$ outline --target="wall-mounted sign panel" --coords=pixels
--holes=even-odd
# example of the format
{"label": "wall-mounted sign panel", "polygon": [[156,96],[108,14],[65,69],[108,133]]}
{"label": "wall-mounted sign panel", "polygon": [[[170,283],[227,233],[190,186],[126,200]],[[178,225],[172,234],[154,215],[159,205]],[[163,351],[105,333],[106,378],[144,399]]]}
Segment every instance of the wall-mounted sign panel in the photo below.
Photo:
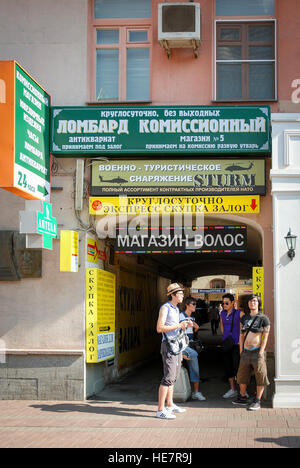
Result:
{"label": "wall-mounted sign panel", "polygon": [[262,303],[262,310],[264,310],[264,267],[253,267],[252,271],[253,287],[253,293],[259,295],[261,299]]}
{"label": "wall-mounted sign panel", "polygon": [[27,234],[26,243],[26,248],[42,248],[52,250],[53,246],[52,242],[57,236],[57,220],[52,215],[52,205],[44,201],[25,201],[25,211],[19,211],[20,227],[20,233]]}
{"label": "wall-mounted sign panel", "polygon": [[26,199],[50,201],[50,97],[33,78],[14,61],[0,61],[0,80],[2,87],[0,102],[0,187],[12,192]]}
{"label": "wall-mounted sign panel", "polygon": [[204,195],[265,195],[266,191],[265,168],[265,159],[254,159],[247,161],[239,159],[200,160],[169,161],[163,160],[121,160],[105,162],[94,161],[91,167],[92,172],[90,192],[92,196],[145,195],[187,195],[191,194]]}
{"label": "wall-mounted sign panel", "polygon": [[148,230],[148,228],[137,230],[138,229],[122,228],[117,229],[117,236],[115,240],[115,253],[137,253],[141,254],[170,253],[174,254],[183,253],[223,254],[232,253],[246,253],[247,249],[247,230],[246,226],[208,226],[199,229],[187,228],[173,228],[165,229],[159,228],[152,230]]}
{"label": "wall-mounted sign panel", "polygon": [[60,271],[67,272],[78,272],[79,268],[79,237],[78,232],[70,230],[60,230]]}
{"label": "wall-mounted sign panel", "polygon": [[0,281],[15,281],[24,278],[42,278],[42,251],[39,249],[26,249],[26,236],[15,231],[0,230]]}
{"label": "wall-mounted sign panel", "polygon": [[103,250],[103,246],[101,249],[100,241],[92,234],[87,232],[86,237],[86,268],[93,268],[100,267],[100,262],[102,262],[106,261],[107,257],[105,250]]}
{"label": "wall-mounted sign panel", "polygon": [[98,363],[115,357],[115,296],[116,292],[115,275],[109,272],[95,268],[88,268],[86,271],[86,357],[87,363]]}
{"label": "wall-mounted sign panel", "polygon": [[271,155],[270,116],[270,106],[190,106],[108,107],[52,107],[51,142],[51,152],[57,156],[73,156],[79,154],[88,157],[92,154],[102,154],[106,156],[120,155],[167,154],[226,154],[231,155],[236,154],[243,155],[256,154]]}
{"label": "wall-mounted sign panel", "polygon": [[219,294],[225,294],[226,292],[231,293],[231,290],[227,290],[224,288],[221,288],[217,289],[191,289],[191,294],[208,294],[212,293]]}
{"label": "wall-mounted sign panel", "polygon": [[256,214],[260,212],[260,196],[227,196],[223,197],[219,196],[180,196],[134,197],[121,196],[119,197],[89,197],[89,213],[93,215],[105,216],[108,215],[146,215],[150,214],[157,215],[161,214],[163,215],[196,213],[211,214],[245,214],[247,213]]}

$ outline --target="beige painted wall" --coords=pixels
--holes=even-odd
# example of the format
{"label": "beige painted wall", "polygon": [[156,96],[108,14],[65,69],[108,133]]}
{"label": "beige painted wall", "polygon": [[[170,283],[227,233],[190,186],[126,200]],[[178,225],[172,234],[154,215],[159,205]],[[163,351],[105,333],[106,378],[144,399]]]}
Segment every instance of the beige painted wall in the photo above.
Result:
{"label": "beige painted wall", "polygon": [[[84,259],[84,242],[80,242],[80,268],[78,273],[59,272],[59,259],[60,253],[58,240],[53,240],[53,251],[43,251],[42,270],[42,279],[23,279],[19,281],[0,282],[0,315],[1,319],[0,332],[2,338],[5,342],[7,349],[51,349],[84,350],[84,302],[85,298],[84,283],[85,268]],[[53,208],[53,216],[57,218],[59,229],[73,229],[79,226],[73,214],[73,176],[75,164],[74,160],[69,160],[64,166],[68,174],[61,170],[62,176],[58,175],[52,178],[52,184],[64,187],[63,191],[53,192],[52,198]],[[0,222],[0,230],[8,229],[19,230],[19,211],[25,209],[25,200],[1,189],[0,194],[1,211]],[[84,240],[83,231],[79,237]]]}
{"label": "beige painted wall", "polygon": [[210,288],[210,281],[214,280],[215,279],[220,279],[224,280],[226,285],[226,289],[230,288],[232,284],[233,284],[237,281],[239,277],[238,276],[228,275],[213,275],[211,276],[207,276],[199,278],[193,281],[192,286],[192,288],[199,289],[205,289]]}
{"label": "beige painted wall", "polygon": [[[0,15],[1,60],[16,60],[52,95],[52,105],[85,105],[88,95],[87,36],[87,0],[1,0],[1,9],[6,15]],[[81,262],[80,273],[59,273],[59,243],[55,240],[53,252],[43,252],[43,279],[0,283],[0,334],[7,343],[7,348],[66,349],[84,349],[84,310],[85,306],[84,277],[84,263]],[[212,1],[203,0],[201,4],[203,15],[203,42],[198,60],[194,59],[190,50],[178,50],[169,61],[156,40],[157,26],[153,31],[153,68],[154,74],[152,82],[153,104],[211,104],[213,18]],[[52,178],[52,185],[64,187],[63,191],[52,193],[53,214],[64,229],[78,227],[73,208],[73,177],[75,169],[75,159],[60,160],[57,175]],[[266,307],[273,318],[273,299],[272,224],[271,195],[264,199],[261,215],[249,215],[249,222],[256,226],[260,225],[264,244],[264,263],[266,267]],[[0,189],[0,229],[19,229],[18,212],[24,208],[24,200]],[[164,300],[165,280],[159,280],[160,298]],[[287,48],[280,48],[281,58],[288,60]],[[283,98],[287,99],[290,83],[285,83],[286,91]],[[83,215],[84,222],[89,222],[86,211]],[[293,66],[297,67],[297,61],[289,61]],[[155,8],[159,0],[154,0],[153,4]],[[83,242],[79,248],[83,254]],[[285,25],[283,17],[281,31]],[[288,15],[280,9],[281,15]],[[16,312],[11,315],[12,307]],[[156,12],[153,17],[156,23]]]}
{"label": "beige painted wall", "polygon": [[[16,60],[45,88],[52,98],[52,105],[85,105],[87,90],[87,0],[55,0],[49,1],[25,0],[1,0],[1,10],[6,12],[0,18],[1,60]],[[8,349],[84,349],[85,298],[84,283],[85,267],[83,259],[84,249],[84,242],[80,243],[81,264],[79,273],[59,273],[59,241],[54,241],[54,251],[43,251],[42,279],[28,279],[15,282],[0,282],[0,316],[1,320],[0,333]],[[75,229],[80,227],[74,215],[73,182],[76,160],[58,160],[58,174],[51,179],[52,186],[63,186],[63,191],[52,192],[53,216],[57,218],[58,228]],[[25,204],[23,199],[0,189],[0,229],[19,229],[19,211],[24,209]],[[82,216],[88,222],[87,213]],[[79,235],[83,240],[83,232]]]}
{"label": "beige painted wall", "polygon": [[1,0],[1,11],[6,13],[0,15],[0,28],[1,60],[16,60],[45,88],[52,98],[52,105],[84,105],[87,97],[87,10],[88,0],[22,0]]}

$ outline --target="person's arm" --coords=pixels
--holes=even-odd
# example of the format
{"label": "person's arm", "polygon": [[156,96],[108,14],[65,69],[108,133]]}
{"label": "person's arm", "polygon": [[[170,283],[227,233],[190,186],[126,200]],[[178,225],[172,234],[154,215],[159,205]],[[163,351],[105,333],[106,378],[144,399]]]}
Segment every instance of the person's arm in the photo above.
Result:
{"label": "person's arm", "polygon": [[240,354],[242,354],[244,348],[245,334],[246,333],[240,333],[239,345],[240,347]]}
{"label": "person's arm", "polygon": [[162,306],[160,310],[156,328],[158,333],[166,333],[180,328],[184,330],[189,326],[192,324],[188,321],[183,321],[180,323],[168,326],[166,325],[165,324],[167,318],[168,310],[166,306]]}
{"label": "person's arm", "polygon": [[270,325],[267,325],[264,329],[263,333],[262,334],[262,340],[260,349],[259,354],[261,356],[263,356],[268,341],[270,330]]}
{"label": "person's arm", "polygon": [[240,350],[240,354],[242,354],[244,348],[245,334],[246,333],[242,333],[243,325],[242,321],[241,320],[244,315],[245,315],[244,312],[241,312],[240,315],[240,335],[239,342]]}

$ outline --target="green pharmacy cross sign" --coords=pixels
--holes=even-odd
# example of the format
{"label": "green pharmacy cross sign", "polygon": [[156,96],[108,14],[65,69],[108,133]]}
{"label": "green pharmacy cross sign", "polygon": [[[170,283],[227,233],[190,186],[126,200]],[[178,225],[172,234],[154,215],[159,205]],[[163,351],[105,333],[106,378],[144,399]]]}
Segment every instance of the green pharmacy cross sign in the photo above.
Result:
{"label": "green pharmacy cross sign", "polygon": [[57,237],[57,222],[56,218],[52,217],[52,208],[51,203],[43,202],[43,212],[37,212],[37,232],[43,236],[43,248],[47,249],[52,250],[52,240]]}
{"label": "green pharmacy cross sign", "polygon": [[57,220],[52,215],[52,206],[50,203],[43,201],[25,201],[25,211],[20,211],[20,233],[26,234],[26,248],[42,248],[52,250],[53,247],[52,240],[57,237]]}

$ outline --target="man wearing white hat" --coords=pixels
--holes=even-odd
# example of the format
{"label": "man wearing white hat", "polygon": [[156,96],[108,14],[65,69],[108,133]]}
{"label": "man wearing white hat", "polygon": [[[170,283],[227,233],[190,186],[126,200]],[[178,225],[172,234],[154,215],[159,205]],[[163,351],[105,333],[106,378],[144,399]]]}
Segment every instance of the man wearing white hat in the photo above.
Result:
{"label": "man wearing white hat", "polygon": [[176,419],[175,413],[185,412],[186,410],[175,405],[173,401],[173,395],[174,385],[179,375],[182,359],[182,354],[176,355],[170,354],[167,350],[165,334],[170,338],[175,337],[180,329],[186,330],[187,327],[193,326],[192,322],[188,321],[184,321],[180,323],[180,312],[177,304],[183,303],[184,293],[183,287],[176,283],[172,283],[167,289],[168,301],[160,308],[158,321],[157,322],[157,332],[163,334],[161,348],[164,375],[159,388],[158,401],[158,408],[156,417],[163,419]]}

